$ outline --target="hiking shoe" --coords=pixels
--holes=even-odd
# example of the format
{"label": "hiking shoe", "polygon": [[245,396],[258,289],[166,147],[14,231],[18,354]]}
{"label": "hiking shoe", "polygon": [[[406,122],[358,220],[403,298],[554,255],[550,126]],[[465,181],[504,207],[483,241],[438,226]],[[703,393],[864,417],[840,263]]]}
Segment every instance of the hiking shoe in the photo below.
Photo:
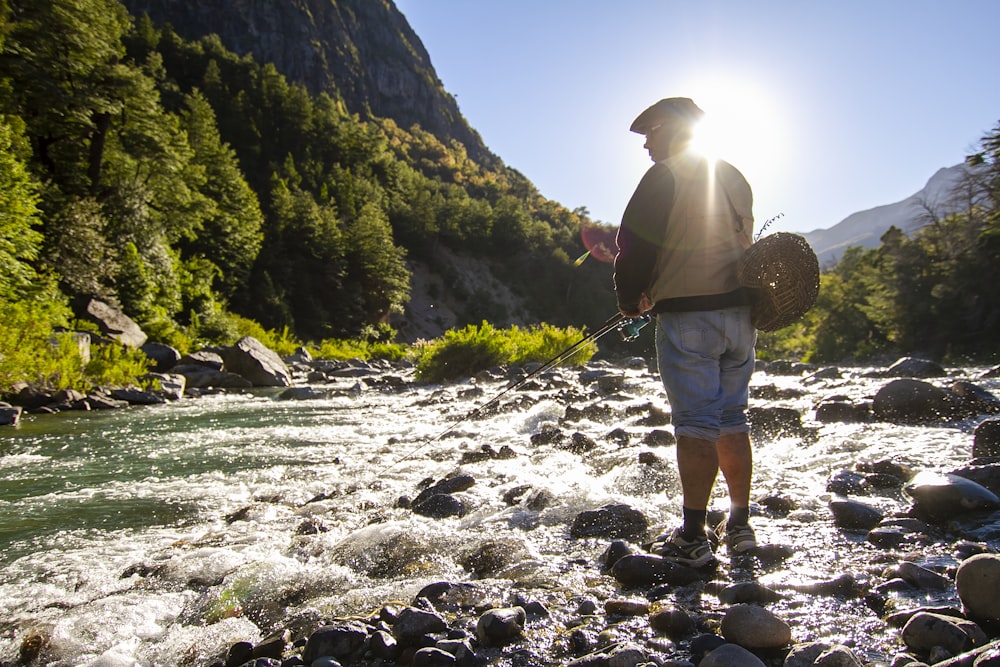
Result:
{"label": "hiking shoe", "polygon": [[663,535],[657,538],[649,550],[654,554],[675,562],[695,568],[705,567],[717,563],[711,545],[707,536],[689,540],[682,538],[680,528],[676,528],[669,536]]}
{"label": "hiking shoe", "polygon": [[719,527],[718,531],[720,535],[724,535],[724,540],[727,550],[731,554],[744,554],[756,549],[757,545],[756,537],[752,528],[748,525],[737,526],[739,525],[727,526],[725,520]]}

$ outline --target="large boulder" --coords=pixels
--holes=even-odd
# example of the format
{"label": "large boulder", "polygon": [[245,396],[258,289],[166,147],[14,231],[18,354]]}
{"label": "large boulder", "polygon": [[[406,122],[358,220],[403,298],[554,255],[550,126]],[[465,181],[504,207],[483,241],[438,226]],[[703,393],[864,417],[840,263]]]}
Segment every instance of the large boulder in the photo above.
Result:
{"label": "large boulder", "polygon": [[249,380],[254,386],[273,387],[282,387],[291,386],[292,382],[291,374],[287,366],[279,355],[265,346],[258,340],[251,336],[244,336],[235,345],[221,350],[227,372],[235,373]]}
{"label": "large boulder", "polygon": [[885,372],[885,377],[897,377],[920,378],[941,377],[946,375],[946,371],[941,365],[936,362],[924,359],[912,357],[903,357],[898,360],[889,367]]}
{"label": "large boulder", "polygon": [[146,342],[148,337],[134,321],[117,308],[105,302],[95,299],[85,299],[77,302],[74,310],[79,318],[92,322],[97,325],[102,335],[115,340],[131,348],[141,348]]}

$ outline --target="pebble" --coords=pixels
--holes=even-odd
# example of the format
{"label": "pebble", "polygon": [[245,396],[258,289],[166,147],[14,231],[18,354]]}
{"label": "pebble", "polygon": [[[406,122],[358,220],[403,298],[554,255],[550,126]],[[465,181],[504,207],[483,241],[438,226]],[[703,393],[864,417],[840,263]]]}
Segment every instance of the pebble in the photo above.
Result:
{"label": "pebble", "polygon": [[732,607],[727,611],[721,622],[721,634],[726,640],[747,648],[776,648],[788,645],[791,640],[791,629],[787,623],[765,608],[749,604],[740,604]]}

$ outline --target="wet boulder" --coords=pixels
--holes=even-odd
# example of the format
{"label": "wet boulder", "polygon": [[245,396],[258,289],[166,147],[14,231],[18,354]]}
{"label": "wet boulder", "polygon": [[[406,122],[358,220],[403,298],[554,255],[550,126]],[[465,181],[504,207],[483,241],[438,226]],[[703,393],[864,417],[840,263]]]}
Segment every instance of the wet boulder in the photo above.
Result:
{"label": "wet boulder", "polygon": [[392,626],[392,633],[396,640],[403,646],[412,645],[425,635],[447,630],[447,623],[438,613],[427,611],[413,607],[405,607],[398,614]]}
{"label": "wet boulder", "polygon": [[985,510],[995,510],[1000,508],[1000,498],[988,489],[977,483],[954,474],[944,474],[925,471],[917,474],[904,488],[904,492],[913,500],[913,510],[917,516],[933,523],[947,520],[967,512]]}
{"label": "wet boulder", "polygon": [[962,398],[950,391],[920,380],[905,378],[893,380],[878,390],[874,398],[872,407],[875,418],[884,421],[902,424],[921,424],[939,421],[945,421],[958,418],[965,414]]}
{"label": "wet boulder", "polygon": [[1000,589],[1000,555],[984,553],[972,556],[961,563],[956,574],[956,589],[963,606],[970,617],[994,623],[1000,622],[1000,598],[997,594]]}

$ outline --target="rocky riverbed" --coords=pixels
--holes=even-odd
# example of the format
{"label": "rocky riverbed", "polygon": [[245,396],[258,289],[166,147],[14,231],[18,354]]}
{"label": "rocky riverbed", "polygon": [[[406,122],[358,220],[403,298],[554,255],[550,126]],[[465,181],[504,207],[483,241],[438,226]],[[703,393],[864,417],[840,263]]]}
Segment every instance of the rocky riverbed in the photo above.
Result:
{"label": "rocky riverbed", "polygon": [[[1000,626],[1000,440],[998,382],[986,368],[942,368],[912,359],[885,369],[815,367],[789,363],[761,364],[752,381],[752,419],[756,462],[753,516],[761,547],[738,560],[721,551],[719,568],[695,572],[647,554],[645,544],[678,521],[680,510],[668,410],[656,376],[640,358],[560,368],[523,379],[533,368],[496,369],[450,385],[421,385],[404,365],[288,359],[289,386],[191,390],[165,403],[98,412],[22,416],[19,426],[0,431],[0,525],[8,525],[0,572],[0,664],[124,666],[363,665],[703,665],[997,665]],[[715,521],[728,503],[721,487],[713,501]]]}

